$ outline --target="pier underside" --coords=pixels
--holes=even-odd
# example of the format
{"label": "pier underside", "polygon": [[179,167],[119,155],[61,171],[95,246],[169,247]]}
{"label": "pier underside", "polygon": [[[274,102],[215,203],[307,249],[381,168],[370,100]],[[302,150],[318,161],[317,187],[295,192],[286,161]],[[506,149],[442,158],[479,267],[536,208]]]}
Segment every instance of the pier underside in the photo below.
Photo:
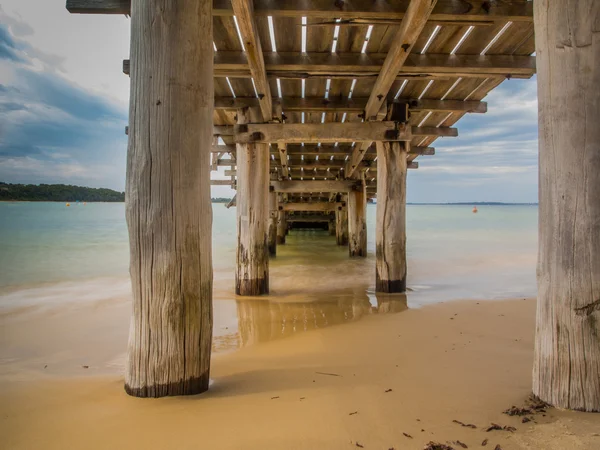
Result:
{"label": "pier underside", "polygon": [[600,239],[599,126],[599,40],[600,3],[590,0],[575,2],[535,1],[531,1],[385,0],[274,2],[267,0],[66,0],[71,13],[128,14],[132,19],[131,53],[122,70],[131,77],[127,196],[134,298],[127,391],[134,396],[155,396],[196,393],[208,388],[211,325],[210,184],[236,188],[237,244],[236,294],[253,296],[269,293],[269,257],[274,257],[290,228],[323,227],[353,257],[367,256],[366,210],[368,202],[377,201],[376,291],[389,293],[404,292],[407,281],[405,217],[407,170],[419,169],[419,156],[432,156],[437,138],[458,136],[454,125],[466,114],[486,113],[485,95],[508,78],[532,78],[538,57],[540,105],[540,243],[538,320],[534,393],[560,407],[600,411]]}

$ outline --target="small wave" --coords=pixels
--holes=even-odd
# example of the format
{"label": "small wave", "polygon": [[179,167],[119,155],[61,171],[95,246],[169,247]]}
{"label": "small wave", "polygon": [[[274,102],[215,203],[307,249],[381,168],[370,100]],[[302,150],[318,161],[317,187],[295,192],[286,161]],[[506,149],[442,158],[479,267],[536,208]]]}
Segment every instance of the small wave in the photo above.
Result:
{"label": "small wave", "polygon": [[131,297],[131,286],[128,278],[98,278],[72,282],[63,282],[39,286],[27,287],[0,295],[0,312],[6,313],[16,310],[27,310],[60,306],[67,304],[87,304],[127,298]]}

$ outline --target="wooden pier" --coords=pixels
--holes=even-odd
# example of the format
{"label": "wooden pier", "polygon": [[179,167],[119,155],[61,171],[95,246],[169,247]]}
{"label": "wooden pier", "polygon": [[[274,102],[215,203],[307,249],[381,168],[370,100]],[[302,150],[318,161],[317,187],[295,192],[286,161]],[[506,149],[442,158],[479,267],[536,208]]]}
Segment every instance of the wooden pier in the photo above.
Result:
{"label": "wooden pier", "polygon": [[[274,257],[292,223],[321,222],[340,246],[347,246],[350,258],[367,256],[366,210],[368,201],[377,198],[375,285],[378,292],[404,292],[407,281],[405,216],[407,169],[419,169],[418,157],[435,155],[434,144],[438,138],[458,136],[454,125],[466,114],[486,113],[484,97],[507,78],[532,78],[538,65],[540,128],[540,237],[539,288],[534,393],[555,406],[600,411],[600,128],[599,1],[588,0],[578,2],[450,0],[310,0],[304,1],[228,0],[66,0],[71,13],[131,15],[131,53],[122,70],[131,77],[131,90],[126,197],[134,304],[126,387],[128,393],[139,396],[194,394],[208,389],[212,312],[211,221],[210,184],[236,188],[237,232],[236,293],[244,297],[269,293],[269,257]],[[226,179],[210,181],[210,172],[224,167]]]}

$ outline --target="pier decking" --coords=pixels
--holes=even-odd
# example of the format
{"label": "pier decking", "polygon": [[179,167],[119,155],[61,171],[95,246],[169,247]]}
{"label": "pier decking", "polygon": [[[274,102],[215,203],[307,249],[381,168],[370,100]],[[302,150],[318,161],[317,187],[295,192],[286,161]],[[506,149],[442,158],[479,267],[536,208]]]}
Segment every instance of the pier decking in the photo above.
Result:
{"label": "pier decking", "polygon": [[[131,270],[134,299],[127,391],[138,396],[193,394],[208,389],[210,353],[212,267],[210,184],[236,188],[237,240],[236,293],[244,297],[269,293],[269,259],[284,242],[288,222],[325,222],[339,245],[347,245],[350,257],[366,257],[366,204],[377,197],[375,290],[392,293],[406,290],[405,210],[407,169],[419,169],[419,156],[434,157],[437,138],[458,136],[456,125],[465,114],[486,113],[485,95],[508,78],[531,78],[538,68],[540,130],[540,240],[538,328],[533,392],[552,404],[573,409],[600,410],[600,320],[600,240],[596,239],[600,225],[600,130],[599,1],[588,0],[578,2],[449,0],[314,0],[292,1],[253,0],[66,0],[71,13],[132,15],[131,58],[123,62],[123,72],[131,76],[131,91],[127,180],[127,213],[131,245]],[[224,166],[226,179],[210,180],[210,173]]]}

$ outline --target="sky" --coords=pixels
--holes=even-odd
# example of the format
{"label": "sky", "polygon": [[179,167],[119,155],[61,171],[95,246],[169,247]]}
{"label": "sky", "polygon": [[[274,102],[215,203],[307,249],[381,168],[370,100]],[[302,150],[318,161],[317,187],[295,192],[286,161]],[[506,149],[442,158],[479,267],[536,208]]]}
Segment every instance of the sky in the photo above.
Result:
{"label": "sky", "polygon": [[[0,6],[0,181],[14,183],[62,183],[124,190],[127,141],[124,131],[128,114],[129,78],[122,73],[122,60],[129,57],[129,19],[123,16],[69,14],[65,8],[65,0],[3,0]],[[471,202],[476,201],[537,202],[537,90],[535,77],[530,80],[507,80],[487,96],[488,113],[465,115],[458,123],[459,138],[439,138],[434,144],[436,156],[419,156],[419,169],[408,171],[407,202]],[[212,187],[212,196],[231,197],[234,192],[226,186]],[[213,178],[221,177],[213,172]]]}

